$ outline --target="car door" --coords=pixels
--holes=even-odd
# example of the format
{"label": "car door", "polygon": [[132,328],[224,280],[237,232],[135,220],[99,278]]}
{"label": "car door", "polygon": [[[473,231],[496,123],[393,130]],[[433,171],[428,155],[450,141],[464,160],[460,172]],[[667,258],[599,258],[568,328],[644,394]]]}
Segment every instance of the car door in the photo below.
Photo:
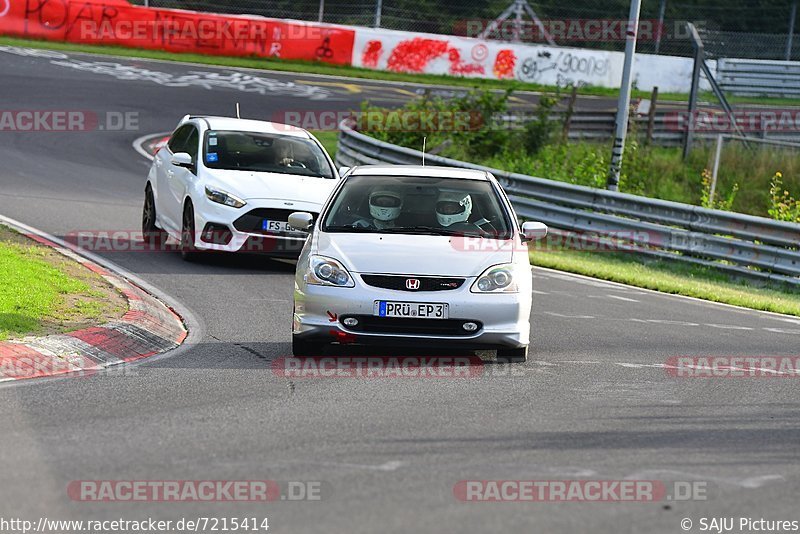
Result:
{"label": "car door", "polygon": [[154,162],[156,174],[156,181],[154,185],[156,200],[156,210],[158,214],[159,221],[166,230],[175,232],[180,230],[176,224],[175,215],[179,210],[174,206],[174,199],[170,190],[169,175],[174,173],[174,167],[171,163],[172,155],[184,151],[184,146],[190,133],[189,125],[182,125],[174,131],[166,146],[156,154]]}
{"label": "car door", "polygon": [[182,223],[183,201],[188,191],[196,177],[197,168],[199,143],[199,133],[197,129],[194,125],[190,125],[190,130],[182,151],[188,153],[191,157],[194,165],[191,169],[172,165],[171,168],[172,173],[168,175],[168,179],[172,196],[172,203],[176,209],[174,215],[176,223],[180,229]]}

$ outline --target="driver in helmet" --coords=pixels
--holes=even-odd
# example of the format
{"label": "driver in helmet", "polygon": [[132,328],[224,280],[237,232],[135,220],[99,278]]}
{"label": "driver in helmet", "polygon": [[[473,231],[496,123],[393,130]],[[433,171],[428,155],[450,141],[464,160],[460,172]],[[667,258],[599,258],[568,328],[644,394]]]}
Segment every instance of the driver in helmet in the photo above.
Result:
{"label": "driver in helmet", "polygon": [[439,195],[436,205],[436,216],[440,225],[444,227],[450,227],[454,224],[461,228],[466,224],[472,212],[472,199],[470,195],[464,192],[442,191]]}
{"label": "driver in helmet", "polygon": [[398,192],[388,189],[379,189],[372,192],[369,197],[369,208],[371,219],[362,218],[355,222],[353,226],[362,227],[373,227],[378,229],[393,228],[395,225],[395,220],[401,215],[403,204],[403,198]]}

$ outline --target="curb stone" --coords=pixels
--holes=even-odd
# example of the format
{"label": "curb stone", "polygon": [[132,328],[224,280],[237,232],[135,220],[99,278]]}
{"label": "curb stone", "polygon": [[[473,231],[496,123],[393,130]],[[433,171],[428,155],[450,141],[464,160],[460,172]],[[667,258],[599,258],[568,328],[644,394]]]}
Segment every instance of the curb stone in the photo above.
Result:
{"label": "curb stone", "polygon": [[128,302],[128,310],[122,318],[104,324],[67,333],[0,342],[0,382],[78,373],[82,375],[121,364],[135,361],[175,349],[186,340],[188,332],[181,317],[170,307],[134,283],[114,273],[95,262],[44,237],[17,226],[3,218],[2,222],[29,238],[66,256],[101,276],[121,292]]}

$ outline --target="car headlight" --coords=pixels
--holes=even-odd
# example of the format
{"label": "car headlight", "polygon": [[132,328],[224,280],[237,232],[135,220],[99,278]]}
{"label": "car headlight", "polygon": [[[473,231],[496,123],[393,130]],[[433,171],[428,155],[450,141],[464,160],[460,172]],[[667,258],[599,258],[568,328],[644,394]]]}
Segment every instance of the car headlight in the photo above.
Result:
{"label": "car headlight", "polygon": [[311,256],[308,269],[305,275],[305,279],[308,284],[342,287],[355,287],[355,282],[345,267],[338,261],[334,259],[321,256]]}
{"label": "car headlight", "polygon": [[240,208],[246,205],[245,201],[231,194],[221,190],[205,187],[205,193],[208,199],[217,203],[236,208]]}
{"label": "car headlight", "polygon": [[512,264],[502,264],[493,266],[484,271],[473,284],[471,288],[471,292],[476,293],[517,293],[519,289],[515,276],[515,266]]}

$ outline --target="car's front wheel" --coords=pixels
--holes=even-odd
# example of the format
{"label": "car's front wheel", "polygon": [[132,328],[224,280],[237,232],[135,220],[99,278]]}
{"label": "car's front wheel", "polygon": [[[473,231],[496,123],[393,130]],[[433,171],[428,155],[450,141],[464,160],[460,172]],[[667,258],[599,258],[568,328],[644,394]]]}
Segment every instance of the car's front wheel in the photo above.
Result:
{"label": "car's front wheel", "polygon": [[148,184],[145,191],[145,197],[142,215],[142,228],[143,238],[146,243],[151,246],[162,246],[167,240],[169,234],[156,226],[156,209],[153,191],[150,185]]}
{"label": "car's front wheel", "polygon": [[187,202],[183,212],[181,237],[180,246],[181,257],[186,261],[195,261],[198,256],[198,251],[195,245],[195,222],[193,208],[192,204]]}
{"label": "car's front wheel", "polygon": [[497,350],[497,361],[503,363],[523,363],[527,361],[528,349],[527,345],[523,347],[511,349],[501,349]]}
{"label": "car's front wheel", "polygon": [[292,340],[292,352],[295,357],[321,356],[324,347],[323,343],[300,339],[297,336],[293,335]]}

